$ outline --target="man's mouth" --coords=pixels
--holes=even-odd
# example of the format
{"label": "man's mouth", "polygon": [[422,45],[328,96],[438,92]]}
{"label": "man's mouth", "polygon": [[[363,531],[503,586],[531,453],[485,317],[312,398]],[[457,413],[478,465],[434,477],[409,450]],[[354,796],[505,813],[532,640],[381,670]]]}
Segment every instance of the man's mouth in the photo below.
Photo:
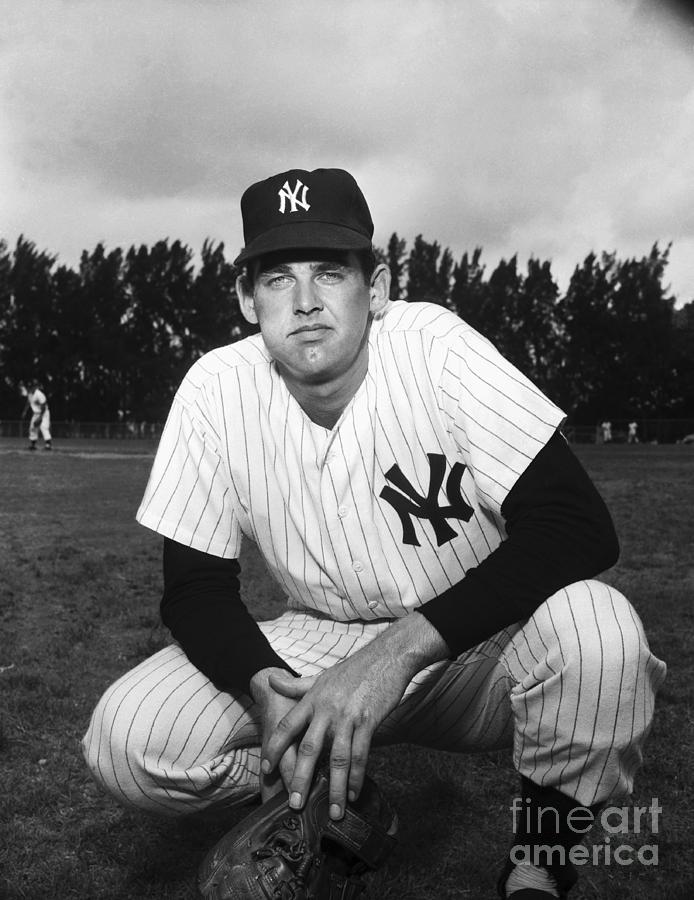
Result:
{"label": "man's mouth", "polygon": [[319,324],[315,324],[311,325],[306,325],[292,331],[291,334],[299,334],[303,333],[320,331],[324,330],[328,330],[328,326],[323,325]]}

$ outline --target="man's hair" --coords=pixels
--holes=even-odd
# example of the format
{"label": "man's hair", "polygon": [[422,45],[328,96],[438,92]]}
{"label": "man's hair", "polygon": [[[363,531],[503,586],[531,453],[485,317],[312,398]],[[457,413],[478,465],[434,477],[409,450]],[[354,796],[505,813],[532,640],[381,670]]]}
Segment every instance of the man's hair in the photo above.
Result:
{"label": "man's hair", "polygon": [[[345,260],[351,251],[355,254],[360,269],[367,285],[370,284],[371,278],[377,263],[375,254],[372,248],[362,250],[350,251],[330,250],[332,251],[321,251],[321,254],[327,253],[336,260]],[[258,272],[262,270],[262,263],[263,257],[258,257],[248,261],[245,266],[244,273],[251,291],[254,287],[255,281]],[[310,252],[308,253],[302,252],[302,256],[310,256]]]}
{"label": "man's hair", "polygon": [[369,284],[372,276],[377,264],[375,253],[372,247],[367,249],[355,251],[360,268],[367,284]]}

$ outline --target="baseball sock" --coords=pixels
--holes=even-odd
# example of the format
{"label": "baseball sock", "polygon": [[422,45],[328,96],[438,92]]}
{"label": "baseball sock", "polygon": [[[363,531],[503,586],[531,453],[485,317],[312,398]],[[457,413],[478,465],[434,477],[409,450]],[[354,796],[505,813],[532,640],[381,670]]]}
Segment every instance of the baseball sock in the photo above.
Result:
{"label": "baseball sock", "polygon": [[517,863],[506,882],[507,896],[527,886],[546,891],[551,896],[559,896],[573,885],[577,879],[577,873],[570,860],[570,850],[580,843],[584,834],[588,831],[600,806],[583,807],[573,798],[553,788],[541,787],[522,775],[520,805],[516,799],[514,809],[520,810],[520,815],[514,818],[514,846],[513,861]]}

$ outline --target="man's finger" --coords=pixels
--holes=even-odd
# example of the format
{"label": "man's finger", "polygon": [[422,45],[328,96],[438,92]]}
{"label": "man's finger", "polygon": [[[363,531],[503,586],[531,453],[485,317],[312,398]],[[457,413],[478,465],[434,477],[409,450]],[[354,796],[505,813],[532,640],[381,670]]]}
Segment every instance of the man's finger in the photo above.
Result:
{"label": "man's finger", "polygon": [[294,773],[297,757],[297,749],[295,744],[292,744],[285,753],[280,761],[279,768],[283,788],[288,792]]}
{"label": "man's finger", "polygon": [[294,699],[301,699],[313,685],[317,677],[311,676],[302,678],[294,676],[287,672],[272,672],[269,677],[268,682],[271,688],[283,696]]}
{"label": "man's finger", "polygon": [[352,802],[357,799],[363,786],[373,733],[371,729],[362,724],[354,730],[352,737],[351,758],[348,783],[348,799]]}
{"label": "man's finger", "polygon": [[268,774],[260,773],[261,800],[265,802],[283,790],[287,790],[292,778],[296,761],[296,745],[292,744],[283,755],[277,768],[272,772]]}
{"label": "man's finger", "polygon": [[308,706],[303,708],[298,704],[277,722],[262,749],[261,771],[267,775],[271,773],[279,763],[285,753],[303,732],[311,720],[312,712]]}
{"label": "man's finger", "polygon": [[296,763],[290,785],[289,802],[290,807],[297,809],[302,807],[309,792],[316,766],[325,743],[326,735],[326,725],[317,719],[313,719],[298,745]]}
{"label": "man's finger", "polygon": [[330,755],[329,790],[329,814],[331,818],[336,820],[341,819],[344,813],[347,797],[353,742],[351,725],[341,727],[336,733],[332,743]]}

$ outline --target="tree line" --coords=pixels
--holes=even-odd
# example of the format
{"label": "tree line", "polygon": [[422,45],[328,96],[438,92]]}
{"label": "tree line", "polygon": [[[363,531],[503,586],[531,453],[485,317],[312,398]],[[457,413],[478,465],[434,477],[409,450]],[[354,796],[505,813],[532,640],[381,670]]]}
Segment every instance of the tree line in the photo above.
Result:
{"label": "tree line", "polygon": [[[238,272],[226,258],[223,243],[206,240],[196,261],[193,251],[179,240],[109,250],[101,243],[82,253],[77,269],[58,263],[58,258],[21,235],[13,248],[0,239],[0,418],[15,419],[21,411],[21,387],[36,377],[43,383],[54,419],[81,421],[163,421],[178,383],[190,365],[206,351],[254,332],[238,311],[234,285]],[[392,270],[391,299],[435,302],[451,309],[492,340],[502,353],[568,412],[573,424],[593,425],[602,418],[694,418],[694,300],[677,310],[664,281],[670,247],[656,245],[642,258],[618,259],[615,253],[590,253],[574,270],[565,293],[560,293],[549,263],[532,257],[520,268],[516,255],[502,260],[488,272],[479,247],[455,260],[451,251],[418,235],[410,247],[395,233],[376,256]]]}

